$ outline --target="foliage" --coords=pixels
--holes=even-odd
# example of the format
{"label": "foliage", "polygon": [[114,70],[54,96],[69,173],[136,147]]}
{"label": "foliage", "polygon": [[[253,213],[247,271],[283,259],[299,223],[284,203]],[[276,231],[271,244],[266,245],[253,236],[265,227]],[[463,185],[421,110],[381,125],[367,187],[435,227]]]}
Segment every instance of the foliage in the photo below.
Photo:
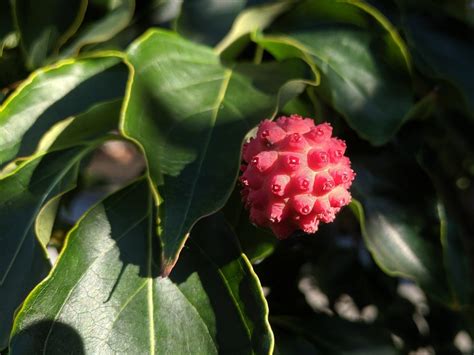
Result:
{"label": "foliage", "polygon": [[[198,0],[84,0],[64,1],[0,0],[0,350],[13,354],[46,353],[158,353],[395,354],[424,348],[440,354],[470,352],[469,343],[458,339],[474,338],[474,155],[473,46],[474,11],[470,0],[281,0]],[[250,223],[236,187],[242,143],[262,119],[295,113],[331,123],[337,136],[345,139],[356,176],[352,190],[354,200],[334,222],[310,236],[299,233],[282,242]],[[141,172],[117,184],[94,177],[91,166],[103,147],[113,141],[136,147],[145,161]],[[102,192],[74,218],[66,217],[80,198],[96,188]],[[61,251],[58,260],[50,260],[55,249]]]}

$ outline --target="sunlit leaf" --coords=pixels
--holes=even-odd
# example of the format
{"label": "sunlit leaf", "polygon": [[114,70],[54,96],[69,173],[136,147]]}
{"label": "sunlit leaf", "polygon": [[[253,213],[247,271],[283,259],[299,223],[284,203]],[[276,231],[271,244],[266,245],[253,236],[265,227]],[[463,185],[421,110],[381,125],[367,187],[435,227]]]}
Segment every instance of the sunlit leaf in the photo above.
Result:
{"label": "sunlit leaf", "polygon": [[0,166],[15,157],[29,155],[34,152],[43,134],[55,123],[86,110],[96,103],[122,97],[127,77],[127,70],[120,62],[120,58],[112,54],[108,55],[72,60],[67,60],[52,66],[41,69],[35,72],[13,93],[9,97],[0,107]]}
{"label": "sunlit leaf", "polygon": [[48,278],[31,293],[17,316],[10,351],[21,353],[49,352],[100,353],[123,352],[169,354],[194,353],[212,354],[223,353],[269,353],[274,345],[267,318],[267,310],[258,281],[247,259],[241,254],[238,245],[229,228],[218,214],[200,221],[193,230],[187,247],[169,278],[159,277],[159,241],[154,232],[153,201],[147,182],[142,180],[113,195],[87,212],[70,234],[58,263]]}
{"label": "sunlit leaf", "polygon": [[67,151],[53,153],[45,157],[39,157],[30,161],[0,180],[0,246],[0,348],[5,348],[13,318],[13,313],[33,287],[46,276],[50,266],[44,248],[36,239],[34,229],[34,221],[43,203],[57,194],[69,190],[74,186],[77,173],[78,164],[83,155],[83,148],[74,148]]}
{"label": "sunlit leaf", "polygon": [[238,172],[241,146],[245,134],[262,119],[272,117],[277,108],[303,90],[307,81],[299,80],[308,74],[305,64],[298,60],[256,66],[251,64],[225,65],[210,48],[194,44],[172,33],[160,30],[151,30],[128,49],[128,59],[135,72],[128,90],[122,124],[122,132],[143,147],[148,163],[149,173],[156,199],[160,204],[160,223],[159,232],[163,245],[163,274],[168,274],[176,261],[190,228],[199,219],[221,208],[230,194]]}
{"label": "sunlit leaf", "polygon": [[360,1],[342,1],[338,2],[326,1],[303,1],[272,24],[267,35],[253,38],[256,42],[279,59],[305,55],[310,56],[321,73],[321,84],[317,89],[318,93],[338,111],[361,137],[376,145],[384,144],[395,134],[404,121],[404,117],[411,106],[412,94],[411,82],[409,77],[410,59],[406,49],[397,32],[383,16],[373,8]]}

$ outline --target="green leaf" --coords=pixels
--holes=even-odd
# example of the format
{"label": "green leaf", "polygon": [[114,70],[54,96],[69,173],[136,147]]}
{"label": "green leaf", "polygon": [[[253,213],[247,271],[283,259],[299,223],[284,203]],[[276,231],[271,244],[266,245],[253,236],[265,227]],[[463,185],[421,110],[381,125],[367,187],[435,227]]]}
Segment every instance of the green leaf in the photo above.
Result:
{"label": "green leaf", "polygon": [[439,238],[439,223],[436,207],[436,197],[428,178],[414,161],[409,158],[380,152],[377,157],[365,157],[354,164],[354,169],[357,173],[357,177],[354,183],[353,191],[356,198],[350,205],[353,211],[359,220],[363,237],[366,245],[379,267],[389,275],[407,278],[415,281],[432,297],[447,304],[451,303],[451,296],[443,266],[439,261],[442,257],[441,244]]}
{"label": "green leaf", "polygon": [[[453,168],[453,164],[463,164],[466,157],[472,154],[469,149],[459,152],[458,147],[467,148],[463,143],[471,138],[467,136],[463,137],[456,130],[455,126],[445,121],[443,116],[440,121],[434,119],[430,123],[431,131],[426,131],[424,139],[425,143],[417,158],[423,168],[430,177],[436,189],[438,198],[437,209],[440,226],[439,236],[441,241],[444,264],[453,298],[451,305],[452,310],[467,310],[469,305],[474,302],[474,285],[464,280],[471,280],[474,272],[473,256],[470,252],[470,236],[468,224],[463,220],[464,206],[458,196],[468,193],[459,191],[452,178],[453,171],[457,171],[457,168]],[[446,131],[450,131],[450,135],[445,135]],[[465,200],[469,204],[469,197]]]}
{"label": "green leaf", "polygon": [[13,0],[12,3],[14,15],[14,19],[21,37],[21,44],[24,50],[26,58],[26,65],[31,69],[37,68],[44,64],[49,56],[57,54],[60,46],[75,33],[82,21],[87,7],[87,0],[71,0],[66,2],[59,0],[48,0],[39,2],[34,0]]}
{"label": "green leaf", "polygon": [[52,150],[51,154],[39,153],[7,175],[0,179],[0,229],[2,233],[0,237],[1,250],[0,259],[0,348],[4,347],[10,329],[14,311],[20,304],[31,289],[45,276],[50,267],[44,252],[50,237],[60,198],[75,187],[80,161],[105,138],[108,132],[117,127],[121,100],[95,105],[87,112],[67,121],[67,126],[62,125],[60,132],[48,133],[44,140],[48,140],[46,149]]}
{"label": "green leaf", "polygon": [[[118,128],[121,108],[123,100],[120,99],[110,101],[102,102],[93,106],[87,111],[67,120],[67,125],[61,128],[60,133],[54,135],[55,137],[50,137],[51,144],[46,144],[44,135],[41,142],[48,147],[42,148],[45,150],[57,150],[66,148],[83,143],[88,143],[101,138],[110,133]],[[111,136],[116,137],[119,139],[124,139],[119,136]]]}
{"label": "green leaf", "polygon": [[64,249],[50,276],[30,294],[17,316],[10,346],[13,353],[57,352],[92,353],[124,352],[169,354],[198,353],[208,354],[227,353],[271,353],[273,341],[267,318],[267,308],[258,281],[247,259],[241,253],[234,236],[219,214],[200,221],[193,230],[187,247],[169,278],[158,277],[159,242],[155,235],[152,197],[147,183],[142,179],[95,206],[81,219],[69,235]]}
{"label": "green leaf", "polygon": [[303,352],[309,354],[326,354],[379,355],[398,354],[390,338],[389,333],[382,328],[372,325],[362,323],[352,322],[333,316],[329,316],[322,313],[318,313],[301,319],[293,317],[282,316],[272,317],[271,321],[276,333],[276,349],[275,354],[294,354]]}
{"label": "green leaf", "polygon": [[404,117],[411,105],[412,91],[409,74],[410,68],[410,59],[406,48],[393,27],[376,9],[360,1],[345,1],[337,2],[326,0],[322,1],[303,1],[292,10],[280,17],[269,29],[269,34],[261,38],[257,36],[254,40],[278,59],[282,59],[296,56],[300,57],[302,53],[310,56],[322,74],[321,85],[316,89],[339,113],[343,115],[350,126],[363,138],[376,145],[384,144],[395,134],[404,121]]}
{"label": "green leaf", "polygon": [[472,280],[472,272],[469,263],[470,261],[467,253],[465,253],[465,244],[462,240],[467,238],[466,232],[462,230],[461,226],[455,222],[454,218],[449,218],[443,205],[439,203],[438,208],[440,223],[440,236],[443,249],[443,259],[448,275],[448,281],[453,292],[453,301],[451,305],[454,310],[461,310],[468,307],[474,299],[474,289],[473,284],[465,280]]}
{"label": "green leaf", "polygon": [[50,266],[44,250],[36,239],[34,231],[34,221],[42,205],[49,199],[58,194],[71,189],[76,179],[78,164],[84,153],[84,146],[64,151],[56,152],[30,160],[8,175],[0,179],[0,229],[2,233],[0,237],[0,308],[0,348],[5,347],[13,317],[13,313],[28,293],[40,280],[46,276]]}
{"label": "green leaf", "polygon": [[176,23],[176,31],[182,35],[194,41],[212,46],[218,43],[230,29],[235,18],[245,6],[247,0],[197,0],[193,1],[186,1],[181,4],[181,12]]}
{"label": "green leaf", "polygon": [[0,58],[3,54],[3,49],[6,43],[8,36],[12,34],[14,30],[11,13],[11,6],[9,1],[2,1],[0,4]]}
{"label": "green leaf", "polygon": [[248,212],[244,208],[241,201],[240,186],[237,186],[232,193],[223,209],[223,212],[227,221],[232,227],[239,240],[242,250],[252,263],[259,262],[271,254],[274,250],[278,242],[277,238],[273,235],[271,231],[262,229],[255,226],[250,223]]}
{"label": "green leaf", "polygon": [[[470,73],[474,54],[474,49],[472,45],[472,38],[474,31],[469,27],[457,23],[447,16],[435,19],[426,15],[426,9],[424,13],[418,12],[412,12],[403,16],[404,29],[407,35],[407,39],[414,52],[420,57],[419,67],[421,71],[432,77],[450,82],[461,92],[466,105],[473,117],[474,115],[474,82],[472,76],[465,73]],[[466,36],[460,36],[460,33],[466,33]],[[436,8],[430,9],[436,12]]]}
{"label": "green leaf", "polygon": [[134,72],[127,94],[122,124],[122,132],[142,146],[148,163],[150,177],[156,201],[160,203],[160,221],[159,232],[163,247],[163,274],[167,275],[175,263],[189,231],[197,220],[216,211],[223,206],[230,194],[238,172],[242,140],[247,132],[262,119],[274,116],[277,108],[302,91],[308,81],[298,80],[307,74],[306,65],[299,60],[261,65],[243,64],[228,67],[221,63],[217,54],[210,49],[185,40],[175,34],[159,30],[152,30],[135,42],[128,50],[128,60]]}
{"label": "green leaf", "polygon": [[2,55],[0,55],[0,86],[3,95],[8,95],[13,88],[17,86],[19,81],[23,80],[28,74],[22,63],[21,56],[21,52],[18,47],[10,49],[7,49],[5,45]]}
{"label": "green leaf", "polygon": [[71,40],[71,43],[61,50],[61,57],[71,56],[78,53],[84,46],[98,43],[105,42],[112,38],[122,30],[127,27],[131,20],[135,9],[135,0],[105,0],[89,0],[88,9],[103,12],[103,16],[96,20],[89,23],[84,24]]}
{"label": "green leaf", "polygon": [[84,111],[96,103],[122,97],[127,77],[127,71],[124,65],[120,63],[121,58],[114,54],[104,54],[99,56],[73,60],[66,60],[52,66],[41,69],[33,73],[0,107],[0,167],[13,158],[28,155],[34,152],[41,137],[54,123]]}
{"label": "green leaf", "polygon": [[[228,34],[216,45],[216,50],[220,53],[227,51],[237,43],[241,46],[249,41],[243,37],[248,34],[258,30],[262,30],[269,26],[276,18],[290,7],[293,1],[289,0],[290,1],[282,1],[272,4],[267,4],[246,9],[239,14],[235,20]],[[243,43],[238,43],[243,39],[244,39]]]}
{"label": "green leaf", "polygon": [[293,333],[284,329],[280,329],[279,327],[273,326],[273,330],[275,335],[275,348],[274,355],[282,355],[301,354],[312,355],[323,354],[323,352],[319,350],[317,346],[312,343],[302,335]]}
{"label": "green leaf", "polygon": [[[114,101],[102,103],[92,107],[89,111],[59,123],[49,131],[42,139],[40,143],[40,151],[53,150],[58,150],[72,147],[82,143],[87,143],[103,137],[118,127],[118,122],[122,100],[116,100]],[[64,190],[46,203],[39,212],[35,224],[36,235],[45,248],[49,241],[56,216],[59,203],[63,195],[76,186],[73,184],[69,190]]]}

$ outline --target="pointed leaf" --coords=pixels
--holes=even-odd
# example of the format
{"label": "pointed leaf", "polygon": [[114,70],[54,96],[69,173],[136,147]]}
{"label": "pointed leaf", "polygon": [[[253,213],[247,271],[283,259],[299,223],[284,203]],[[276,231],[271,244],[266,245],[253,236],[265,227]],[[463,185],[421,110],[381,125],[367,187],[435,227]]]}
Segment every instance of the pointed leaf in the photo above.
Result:
{"label": "pointed leaf", "polygon": [[272,334],[267,321],[267,308],[257,279],[245,257],[241,254],[236,241],[220,215],[207,218],[198,223],[192,233],[189,244],[169,278],[158,277],[159,242],[155,235],[152,198],[147,182],[142,180],[108,198],[90,210],[79,222],[68,237],[65,248],[50,276],[32,292],[17,316],[11,342],[11,352],[16,353],[56,352],[91,353],[121,352],[169,354],[200,353],[206,354],[229,353],[249,354],[254,353],[269,353],[273,345]]}
{"label": "pointed leaf", "polygon": [[300,57],[302,53],[310,56],[322,74],[321,85],[315,90],[343,116],[351,127],[363,138],[376,145],[384,144],[395,134],[404,121],[404,117],[411,105],[412,95],[411,81],[409,75],[410,59],[405,46],[394,28],[382,14],[362,1],[353,0],[341,1],[325,0],[321,1],[303,1],[279,18],[268,30],[268,35],[261,38],[255,37],[256,42],[273,54],[278,60],[296,56]]}
{"label": "pointed leaf", "polygon": [[127,26],[131,22],[135,7],[135,0],[108,0],[106,1],[98,0],[89,1],[88,10],[91,9],[96,12],[104,12],[104,15],[98,19],[84,24],[71,40],[71,43],[61,50],[61,57],[67,57],[78,53],[84,46],[98,43],[105,42],[112,38]]}
{"label": "pointed leaf", "polygon": [[305,77],[306,66],[299,60],[282,63],[270,63],[258,66],[247,64],[228,67],[221,63],[217,54],[209,48],[192,43],[172,33],[160,30],[151,30],[133,44],[128,51],[128,59],[135,72],[128,91],[122,124],[122,132],[143,147],[148,163],[150,176],[156,200],[160,202],[160,235],[163,245],[163,275],[168,274],[175,262],[191,227],[197,220],[221,208],[230,194],[238,172],[241,144],[246,133],[261,120],[272,116],[276,108],[302,91],[307,83],[295,79]]}
{"label": "pointed leaf", "polygon": [[43,157],[39,157],[26,163],[10,174],[0,179],[0,246],[0,349],[5,346],[13,319],[13,313],[28,293],[47,273],[50,266],[44,250],[36,239],[34,231],[34,221],[43,203],[62,191],[71,189],[75,182],[77,171],[77,165],[82,155],[83,148],[76,148],[61,152],[56,152]]}
{"label": "pointed leaf", "polygon": [[354,183],[353,194],[359,201],[354,199],[350,205],[360,222],[362,234],[366,245],[379,267],[389,275],[402,277],[414,280],[432,297],[447,304],[451,303],[451,295],[443,266],[440,262],[442,258],[442,251],[439,236],[439,222],[436,207],[436,196],[429,182],[428,178],[414,160],[407,157],[403,159],[395,154],[389,154],[381,152],[377,157],[365,157],[354,163],[354,169],[357,173],[357,178]]}

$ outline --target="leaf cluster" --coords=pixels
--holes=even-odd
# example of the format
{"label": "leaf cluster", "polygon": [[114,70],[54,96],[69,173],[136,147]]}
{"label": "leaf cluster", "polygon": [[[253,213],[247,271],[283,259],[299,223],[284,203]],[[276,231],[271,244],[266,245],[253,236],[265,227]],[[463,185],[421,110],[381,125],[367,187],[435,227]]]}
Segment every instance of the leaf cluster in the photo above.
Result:
{"label": "leaf cluster", "polygon": [[[69,0],[0,0],[0,349],[10,354],[116,353],[209,354],[213,353],[302,354],[394,354],[423,350],[441,354],[470,353],[474,336],[474,146],[473,7],[469,0],[278,0]],[[352,189],[353,201],[332,224],[321,227],[315,236],[299,235],[278,243],[269,233],[250,224],[236,185],[242,143],[262,119],[294,113],[332,123],[337,136],[344,138],[357,176]],[[113,148],[132,154],[133,167],[116,163],[102,176],[96,172],[105,166],[101,157]]]}

